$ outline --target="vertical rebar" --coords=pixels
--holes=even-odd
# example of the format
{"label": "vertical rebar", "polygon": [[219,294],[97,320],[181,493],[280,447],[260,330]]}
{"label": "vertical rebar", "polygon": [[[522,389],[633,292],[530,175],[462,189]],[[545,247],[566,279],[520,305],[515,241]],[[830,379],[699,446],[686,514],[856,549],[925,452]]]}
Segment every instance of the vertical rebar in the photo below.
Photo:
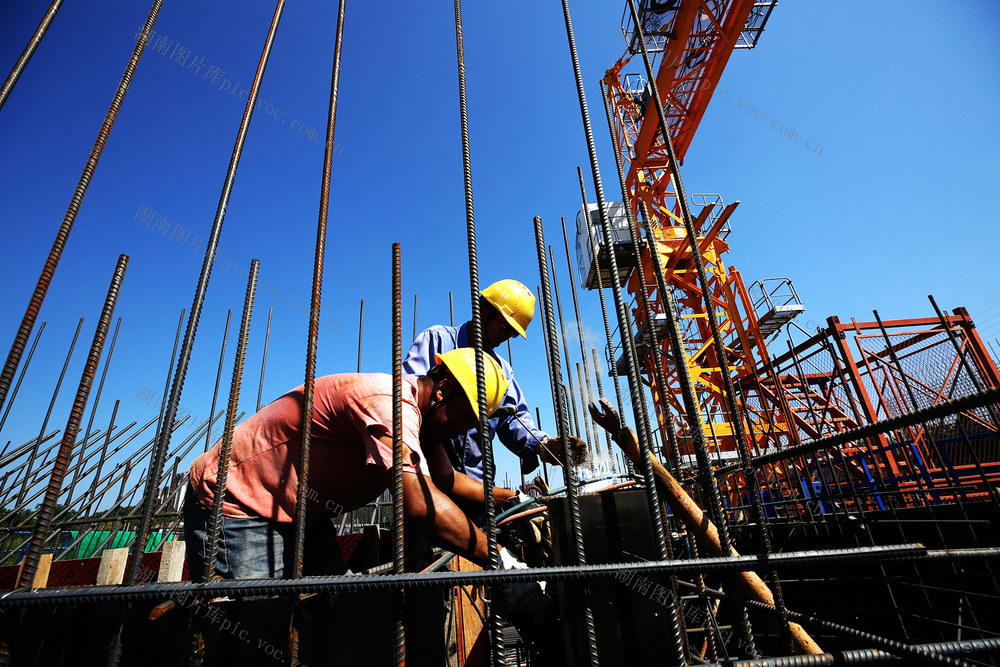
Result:
{"label": "vertical rebar", "polygon": [[[401,293],[401,245],[393,242],[392,251],[392,352],[393,396],[393,422],[392,427],[393,449],[392,479],[393,493],[393,573],[403,574],[405,561],[404,536],[403,466],[402,385],[402,316]],[[394,654],[395,666],[400,667],[405,664],[405,632],[402,602],[402,590],[396,600],[394,627],[395,650]]]}
{"label": "vertical rebar", "polygon": [[418,296],[415,292],[414,296],[413,307],[413,324],[412,322],[413,331],[411,340],[415,340],[417,333],[417,306]]}
{"label": "vertical rebar", "polygon": [[[206,249],[192,304],[191,312],[185,332],[165,415],[165,424],[153,452],[146,488],[143,495],[141,516],[136,529],[136,544],[142,544],[147,534],[155,491],[155,484],[163,467],[171,433],[169,426],[176,416],[209,280],[219,244],[223,224],[253,112],[256,108],[260,87],[283,9],[286,0],[278,0],[247,101],[227,171]],[[141,559],[133,557],[126,580],[132,586],[137,578]]]}
{"label": "vertical rebar", "polygon": [[[324,157],[320,196],[314,263],[303,397],[302,438],[299,463],[295,518],[294,523],[294,553],[292,578],[302,577],[306,520],[306,494],[308,493],[311,433],[312,428],[316,355],[320,324],[321,296],[333,155],[345,13],[345,0],[339,0],[328,108]],[[289,636],[289,662],[292,667],[297,667],[299,663],[299,625],[302,619],[294,611]]]}
{"label": "vertical rebar", "polygon": [[506,342],[508,354],[508,362],[511,367],[513,367],[512,353],[511,350],[510,339],[508,338]]}
{"label": "vertical rebar", "polygon": [[363,330],[364,308],[364,299],[361,299],[360,305],[359,324],[358,345],[357,368],[357,373],[361,373],[361,362],[362,348]]}
{"label": "vertical rebar", "polygon": [[[229,328],[231,320],[232,311],[230,308],[227,312],[227,317],[221,344],[219,361],[217,373],[209,415],[209,421],[215,413],[216,404],[224,365],[224,360]],[[212,445],[212,429],[210,425],[206,432],[206,437],[204,451],[207,452]]]}
{"label": "vertical rebar", "polygon": [[[595,373],[594,373],[596,381],[599,399],[604,397],[603,387],[599,370],[600,366],[598,353],[596,348],[591,348],[593,359]],[[612,472],[617,472],[617,463],[616,461],[610,433],[605,430],[606,445],[609,458],[609,463]]]}
{"label": "vertical rebar", "polygon": [[[273,311],[273,307],[270,307],[267,322],[263,352],[261,367],[260,376],[256,407],[256,411],[259,412],[261,408],[261,403],[268,349]],[[215,411],[213,410],[210,415]]]}
{"label": "vertical rebar", "polygon": [[[81,443],[80,454],[78,460],[77,470],[82,471],[85,454],[102,391],[114,349],[122,318],[119,317],[109,346],[104,366],[95,396],[94,404],[91,409],[91,414]],[[66,504],[67,506],[71,504],[75,487],[79,477],[75,475],[74,480],[69,489]]]}
{"label": "vertical rebar", "polygon": [[8,401],[2,417],[0,417],[0,431],[1,431],[9,413],[28,368],[41,335],[46,325],[44,320],[40,326],[36,334],[17,380],[13,390],[10,395],[10,400]]}
{"label": "vertical rebar", "polygon": [[71,457],[73,447],[89,394],[99,363],[106,335],[111,321],[128,260],[127,255],[119,255],[90,350],[83,370],[79,386],[53,467],[46,493],[37,515],[37,522],[19,572],[16,587],[30,587],[34,577],[61,490],[63,479]]}
{"label": "vertical rebar", "polygon": [[[463,27],[462,23],[461,0],[454,0],[460,122],[463,166],[463,179],[469,261],[472,322],[471,342],[474,348],[477,379],[478,411],[479,420],[478,435],[483,464],[484,501],[486,509],[486,533],[489,562],[487,569],[499,569],[499,553],[496,539],[495,512],[493,493],[495,469],[490,432],[486,396],[482,320],[480,312],[478,266],[469,133],[465,73]],[[493,596],[491,591],[487,600],[491,663],[500,654],[502,647],[502,624],[491,603]]]}
{"label": "vertical rebar", "polygon": [[[590,373],[579,308],[577,291],[575,286],[576,280],[573,269],[569,248],[565,217],[561,217],[561,220],[568,274],[570,283],[573,302],[583,368],[582,374],[578,372],[578,377],[582,376],[581,389],[586,397],[591,396]],[[588,440],[588,447],[591,446],[589,413],[586,406],[589,399],[585,398],[584,402],[583,419],[587,426]],[[591,453],[596,455],[598,447],[598,439],[595,426]]]}
{"label": "vertical rebar", "polygon": [[0,409],[4,404],[8,390],[41,307],[80,207],[134,73],[162,4],[162,0],[154,0],[153,4],[135,46],[84,168],[47,258],[12,345],[3,369],[0,373]]}
{"label": "vertical rebar", "polygon": [[[554,390],[557,394],[554,406],[556,430],[561,441],[563,456],[562,466],[567,495],[568,505],[566,518],[567,530],[573,537],[577,565],[586,565],[586,559],[578,495],[578,482],[568,443],[569,420],[565,401],[558,394],[562,388],[560,359],[552,305],[552,296],[549,284],[549,273],[546,261],[544,236],[541,217],[535,216],[534,221],[534,228],[537,250],[541,284],[542,307],[545,314],[546,336],[548,342],[549,364],[552,375]],[[584,613],[589,652],[590,665],[597,665],[598,661],[595,626],[589,599],[589,590],[583,586],[581,593],[584,600]]]}
{"label": "vertical rebar", "polygon": [[[663,517],[654,480],[650,450],[652,439],[647,416],[642,408],[642,396],[643,386],[639,377],[630,321],[622,295],[611,227],[609,223],[594,141],[568,4],[568,0],[562,0],[563,13],[588,152],[595,188],[598,209],[604,243],[607,251],[621,339],[626,362],[633,411],[639,436],[639,444],[643,465],[643,474],[647,490],[647,497],[659,559],[666,559],[669,552],[663,527]],[[673,661],[681,666],[686,664],[682,633],[676,618],[671,614],[672,635],[670,644]]]}
{"label": "vertical rebar", "polygon": [[105,434],[105,439],[96,469],[93,482],[88,492],[88,497],[86,503],[86,509],[81,511],[81,514],[89,514],[94,501],[94,497],[104,463],[107,459],[107,449],[111,440],[111,433],[114,428],[115,421],[120,403],[120,400],[116,400],[110,417],[108,428]]}
{"label": "vertical rebar", "polygon": [[450,326],[454,326],[454,313],[453,296],[452,292],[449,292],[449,300],[450,322]]}
{"label": "vertical rebar", "polygon": [[[570,351],[567,334],[561,307],[561,299],[558,284],[556,265],[552,248],[549,244],[548,249],[550,263],[552,267],[551,273],[552,289],[555,296],[559,326],[564,352],[566,356],[567,377],[569,386],[569,393],[568,400],[571,407],[573,419],[573,426],[578,436],[582,429],[585,433],[589,458],[593,461],[593,451],[590,434],[589,422],[586,418],[587,410],[585,403],[582,407],[582,419],[577,410],[577,403],[579,399],[573,380],[572,365],[570,358]],[[581,383],[581,395],[582,393],[582,382],[578,375],[578,379]],[[586,428],[580,428],[581,421]]]}
{"label": "vertical rebar", "polygon": [[[603,279],[601,275],[598,247],[594,240],[592,226],[587,208],[588,204],[584,179],[582,170],[578,165],[577,169],[583,207],[582,212],[588,235],[588,243],[593,257],[595,275],[597,282],[598,292],[606,338],[607,352],[611,362],[611,370],[619,418],[624,421],[620,425],[624,426],[625,413],[622,399],[617,367],[613,355],[614,348],[604,291]],[[625,470],[632,471],[632,465],[630,460],[624,459],[626,464]]]}
{"label": "vertical rebar", "polygon": [[225,424],[221,443],[212,511],[207,529],[208,545],[205,554],[207,564],[206,581],[212,581],[216,568],[216,552],[218,545],[218,534],[222,518],[222,508],[224,499],[233,435],[235,427],[248,339],[260,262],[254,258],[251,263],[246,290],[241,322],[239,330]]}
{"label": "vertical rebar", "polygon": [[2,86],[0,90],[0,109],[4,107],[5,102],[24,69],[37,48],[64,0],[53,0],[41,22]]}

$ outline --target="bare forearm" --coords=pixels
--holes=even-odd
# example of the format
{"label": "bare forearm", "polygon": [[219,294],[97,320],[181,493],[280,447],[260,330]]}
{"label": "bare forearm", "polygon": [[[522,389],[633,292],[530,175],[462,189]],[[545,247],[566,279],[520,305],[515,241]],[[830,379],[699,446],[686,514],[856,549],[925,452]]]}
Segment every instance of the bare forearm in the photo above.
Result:
{"label": "bare forearm", "polygon": [[[473,503],[484,504],[485,488],[482,483],[462,473],[455,472],[453,484],[448,494],[453,498]],[[499,486],[493,486],[493,499],[494,505],[499,505],[517,494],[513,491]]]}
{"label": "bare forearm", "polygon": [[488,563],[487,544],[486,537],[454,502],[438,489],[427,478],[413,474],[404,474],[404,505],[406,516],[433,544],[446,548],[481,565]]}

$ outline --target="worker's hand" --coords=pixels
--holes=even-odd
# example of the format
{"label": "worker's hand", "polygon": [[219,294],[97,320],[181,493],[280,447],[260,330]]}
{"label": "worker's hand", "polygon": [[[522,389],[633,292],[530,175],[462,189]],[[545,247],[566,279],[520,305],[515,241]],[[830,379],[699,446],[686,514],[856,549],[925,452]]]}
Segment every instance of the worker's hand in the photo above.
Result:
{"label": "worker's hand", "polygon": [[[550,465],[562,465],[563,459],[563,449],[561,437],[549,437],[542,440],[540,448],[539,455],[542,461]],[[570,449],[571,461],[574,466],[579,466],[587,459],[587,450],[586,445],[579,437],[569,436],[567,439]]]}
{"label": "worker's hand", "polygon": [[599,403],[598,401],[592,402],[588,406],[591,417],[597,424],[613,435],[617,434],[622,427],[620,417],[617,412],[606,398],[600,398]]}
{"label": "worker's hand", "polygon": [[531,500],[532,497],[519,490],[512,496],[504,501],[500,507],[501,511],[507,511],[528,501]]}

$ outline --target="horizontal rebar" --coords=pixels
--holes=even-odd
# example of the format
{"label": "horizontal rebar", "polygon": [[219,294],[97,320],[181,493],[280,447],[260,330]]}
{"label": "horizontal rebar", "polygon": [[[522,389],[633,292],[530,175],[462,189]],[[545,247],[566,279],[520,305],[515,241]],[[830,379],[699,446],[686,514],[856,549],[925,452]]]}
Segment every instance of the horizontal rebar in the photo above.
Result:
{"label": "horizontal rebar", "polygon": [[[787,657],[733,662],[711,663],[707,667],[758,667],[769,666],[792,667],[811,667],[815,665],[870,664],[886,662],[903,662],[908,660],[876,649],[863,649],[816,655]],[[984,653],[992,654],[1000,651],[1000,639],[975,639],[961,641],[913,645],[917,647],[946,656],[963,656]]]}
{"label": "horizontal rebar", "polygon": [[258,579],[217,581],[210,583],[163,583],[128,586],[54,588],[8,592],[0,597],[0,609],[30,606],[48,606],[72,603],[122,602],[138,600],[158,600],[178,594],[207,598],[228,595],[237,597],[337,592],[396,591],[402,588],[427,588],[494,584],[512,582],[594,580],[627,573],[658,575],[684,575],[700,573],[741,571],[840,562],[977,558],[1000,558],[1000,548],[957,550],[928,550],[920,543],[832,550],[812,550],[774,554],[678,561],[657,561],[582,565],[497,571],[444,572],[378,576],[360,575],[309,577],[293,580]]}

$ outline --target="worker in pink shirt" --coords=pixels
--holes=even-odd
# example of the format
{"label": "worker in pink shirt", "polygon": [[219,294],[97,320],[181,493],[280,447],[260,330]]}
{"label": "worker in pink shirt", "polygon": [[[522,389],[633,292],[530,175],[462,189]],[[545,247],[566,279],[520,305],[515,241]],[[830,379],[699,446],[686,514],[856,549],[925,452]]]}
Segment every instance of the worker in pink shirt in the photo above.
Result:
{"label": "worker in pink shirt", "polygon": [[[338,574],[346,571],[337,544],[331,517],[363,506],[377,499],[392,482],[392,376],[384,374],[337,374],[315,379],[308,487],[305,494],[307,523],[303,571],[307,574]],[[442,444],[476,426],[479,421],[474,349],[462,348],[436,355],[436,364],[424,376],[403,376],[403,499],[405,518],[436,544],[484,565],[488,560],[486,536],[470,522],[454,501],[484,503],[483,484],[453,469]],[[301,441],[303,393],[302,385],[274,401],[235,428],[219,530],[216,572],[222,578],[277,578],[290,574]],[[191,580],[203,580],[207,567],[207,527],[217,487],[221,441],[193,462],[184,514]],[[487,407],[491,416],[507,392],[507,379],[496,361],[484,354]],[[513,491],[494,487],[494,504],[499,504],[515,495]]]}

